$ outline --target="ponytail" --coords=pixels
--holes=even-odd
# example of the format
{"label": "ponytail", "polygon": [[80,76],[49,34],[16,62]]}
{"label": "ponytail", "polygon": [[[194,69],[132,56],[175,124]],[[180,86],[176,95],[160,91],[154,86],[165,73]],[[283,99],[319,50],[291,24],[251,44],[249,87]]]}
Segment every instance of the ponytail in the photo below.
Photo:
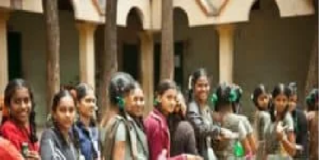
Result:
{"label": "ponytail", "polygon": [[81,149],[80,144],[80,140],[78,132],[74,123],[72,126],[72,134],[73,136],[72,140],[73,144],[77,150],[80,155],[80,147]]}

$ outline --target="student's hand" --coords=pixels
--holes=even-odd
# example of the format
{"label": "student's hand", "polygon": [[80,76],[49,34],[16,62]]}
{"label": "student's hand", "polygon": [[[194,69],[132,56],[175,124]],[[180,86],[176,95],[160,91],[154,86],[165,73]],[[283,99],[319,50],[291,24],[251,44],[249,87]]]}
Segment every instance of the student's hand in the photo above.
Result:
{"label": "student's hand", "polygon": [[283,138],[284,136],[284,130],[289,126],[282,126],[282,122],[278,122],[277,127],[276,125],[276,130],[277,138],[280,142]]}
{"label": "student's hand", "polygon": [[221,116],[218,112],[214,111],[212,114],[213,121],[216,122],[221,122],[222,117]]}
{"label": "student's hand", "polygon": [[315,112],[313,111],[309,111],[311,112],[308,112],[306,116],[308,121],[312,120],[312,118],[313,120],[315,116]]}
{"label": "student's hand", "polygon": [[186,159],[189,160],[203,160],[203,158],[199,156],[188,154],[186,154]]}
{"label": "student's hand", "polygon": [[167,150],[165,149],[164,148],[158,157],[157,160],[167,160]]}
{"label": "student's hand", "polygon": [[38,152],[34,151],[29,151],[27,156],[27,160],[41,160],[40,155],[39,156]]}
{"label": "student's hand", "polygon": [[238,138],[238,134],[233,132],[230,130],[225,128],[221,128],[220,138],[223,139],[237,139]]}
{"label": "student's hand", "polygon": [[305,150],[302,148],[304,147],[300,145],[296,145],[295,149],[296,147],[296,150],[301,151]]}

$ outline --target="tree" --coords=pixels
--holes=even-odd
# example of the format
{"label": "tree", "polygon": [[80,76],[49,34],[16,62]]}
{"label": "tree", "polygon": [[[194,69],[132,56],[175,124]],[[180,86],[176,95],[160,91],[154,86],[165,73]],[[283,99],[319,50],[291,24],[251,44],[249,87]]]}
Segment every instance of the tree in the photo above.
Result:
{"label": "tree", "polygon": [[49,113],[52,100],[53,97],[55,93],[59,91],[60,83],[60,49],[60,30],[59,26],[58,9],[58,0],[43,0],[42,2],[44,10],[44,13],[46,25],[46,37],[47,51],[46,55],[47,69],[47,113]]}
{"label": "tree", "polygon": [[103,57],[99,57],[103,59],[103,62],[102,60],[103,66],[99,82],[99,98],[98,96],[99,104],[99,114],[100,112],[99,118],[103,117],[103,112],[107,109],[108,103],[108,91],[109,81],[111,77],[112,74],[117,71],[118,64],[117,59],[117,27],[116,23],[117,13],[117,0],[107,0],[106,4],[105,23],[105,31],[104,35],[105,45]]}
{"label": "tree", "polygon": [[[312,88],[318,88],[319,80],[319,42],[318,37],[319,35],[318,28],[319,30],[318,21],[317,21],[317,24],[315,26],[315,39],[313,43],[313,48],[310,57],[309,62],[309,66],[306,79],[305,90],[305,94],[303,95],[308,95]],[[318,20],[318,1],[316,0],[314,2],[314,3],[316,10],[316,14],[317,20]]]}
{"label": "tree", "polygon": [[162,32],[161,53],[160,74],[160,80],[165,79],[173,79],[174,75],[174,50],[173,29],[173,0],[163,0],[162,3]]}

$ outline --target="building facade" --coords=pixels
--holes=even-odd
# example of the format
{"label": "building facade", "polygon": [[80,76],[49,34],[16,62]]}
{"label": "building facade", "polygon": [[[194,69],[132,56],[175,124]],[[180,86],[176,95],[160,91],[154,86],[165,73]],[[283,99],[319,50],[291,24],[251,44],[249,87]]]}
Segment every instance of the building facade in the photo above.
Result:
{"label": "building facade", "polygon": [[[311,0],[173,0],[174,5],[175,79],[182,88],[186,89],[189,74],[198,67],[204,67],[211,73],[213,85],[223,81],[236,83],[243,87],[244,93],[243,102],[244,112],[249,113],[253,108],[249,96],[256,85],[262,82],[271,88],[278,82],[296,81],[302,98],[309,62],[309,58],[313,48],[317,32],[318,16],[315,6]],[[35,98],[37,105],[37,122],[42,125],[46,116],[46,37],[45,18],[43,14],[42,0],[0,0],[0,89],[2,93],[7,82],[13,78],[21,77],[29,81],[35,93]],[[104,50],[104,40],[105,0],[59,0],[59,16],[61,41],[60,56],[60,72],[62,84],[74,83],[80,81],[96,86],[96,76],[100,71],[103,59],[100,58]],[[141,82],[148,101],[146,112],[152,110],[152,105],[154,85],[159,81],[159,62],[161,35],[161,6],[162,0],[118,0],[117,11],[118,70],[129,72]]]}

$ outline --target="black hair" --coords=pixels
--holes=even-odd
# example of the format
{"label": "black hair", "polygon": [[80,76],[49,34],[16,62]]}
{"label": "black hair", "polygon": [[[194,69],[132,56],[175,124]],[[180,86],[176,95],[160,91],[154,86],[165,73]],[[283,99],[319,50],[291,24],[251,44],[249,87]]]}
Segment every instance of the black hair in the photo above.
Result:
{"label": "black hair", "polygon": [[76,87],[72,85],[68,84],[66,85],[61,85],[60,90],[65,90],[69,91],[72,96],[72,97],[76,103],[77,100],[77,92],[76,94],[77,90],[76,92]]}
{"label": "black hair", "polygon": [[[265,110],[264,108],[260,107],[260,105],[258,103],[258,99],[260,95],[264,94],[268,94],[267,90],[264,84],[259,84],[254,90],[251,98],[254,104],[258,110]],[[267,107],[266,111],[268,109]]]}
{"label": "black hair", "polygon": [[291,95],[297,95],[297,83],[295,82],[290,82],[288,85],[288,86],[291,91]]}
{"label": "black hair", "polygon": [[[5,89],[4,104],[10,108],[11,106],[10,102],[17,89],[24,88],[26,88],[28,91],[31,101],[32,105],[31,107],[31,111],[29,116],[29,120],[31,133],[29,136],[30,141],[33,143],[37,142],[38,141],[36,128],[35,117],[36,116],[35,109],[35,103],[33,93],[31,88],[27,82],[25,80],[21,79],[12,79],[7,85]],[[1,122],[3,123],[6,121],[5,119]],[[10,117],[12,116],[10,115],[9,115]]]}
{"label": "black hair", "polygon": [[[171,141],[172,140],[176,130],[180,122],[186,120],[185,116],[182,113],[183,111],[181,107],[180,106],[179,112],[174,112],[169,115],[167,119],[168,126],[170,133],[171,137]],[[181,94],[182,95],[181,91],[178,90],[178,94]],[[181,102],[177,102],[179,103],[176,105],[180,105],[182,104],[178,104]]]}
{"label": "black hair", "polygon": [[[233,106],[234,103],[237,102],[238,97],[236,92],[234,88],[229,85],[225,83],[222,83],[217,87],[212,95],[212,103],[213,101],[215,111],[219,111],[223,109],[223,107],[230,105]],[[232,107],[231,109],[233,109]],[[233,111],[234,113],[234,110]]]}
{"label": "black hair", "polygon": [[241,104],[240,103],[243,93],[243,91],[241,87],[237,85],[236,85],[231,89],[233,89],[236,95],[236,99],[233,104],[232,107],[234,113],[240,113],[241,108]]}
{"label": "black hair", "polygon": [[175,82],[171,80],[167,79],[166,79],[164,80],[163,80],[158,84],[156,94],[159,95],[163,95],[165,92],[166,91],[169,89],[173,89],[177,90],[177,87]]}
{"label": "black hair", "polygon": [[[53,113],[57,111],[57,108],[62,98],[67,97],[71,97],[74,103],[74,105],[76,104],[75,100],[73,96],[69,90],[63,89],[62,89],[54,95],[51,109]],[[71,127],[72,133],[73,134],[72,141],[74,146],[79,150],[80,148],[80,139],[77,131],[74,125],[75,125],[74,123]],[[54,128],[58,135],[64,144],[68,145],[68,143],[65,139],[61,131],[60,130],[56,120],[52,116],[53,120]]]}
{"label": "black hair", "polygon": [[319,98],[319,90],[316,88],[312,89],[311,91],[306,98],[307,108],[308,111],[318,111],[319,109],[317,105],[316,107],[316,102],[318,102]]}
{"label": "black hair", "polygon": [[76,100],[79,101],[86,96],[87,96],[87,95],[89,91],[93,91],[94,90],[93,87],[92,88],[89,84],[85,83],[81,83],[79,84],[75,87],[75,89],[77,94],[76,96]]}
{"label": "black hair", "polygon": [[[109,82],[108,90],[109,108],[111,108],[118,109],[119,113],[122,117],[126,119],[126,115],[124,107],[125,104],[124,97],[128,95],[135,87],[135,81],[131,75],[127,73],[123,72],[117,72],[113,74]],[[110,117],[108,115],[110,114],[105,114],[107,115],[104,115],[100,123],[102,124],[100,125],[106,125]]]}
{"label": "black hair", "polygon": [[[279,83],[279,84],[275,86],[273,91],[272,94],[272,100],[274,100],[278,95],[283,94],[288,97],[287,98],[288,100],[291,95],[291,91],[288,87],[281,83]],[[270,105],[269,111],[270,113],[272,123],[273,122],[275,122],[276,118],[276,112],[275,107],[273,101]],[[289,107],[289,106],[288,102],[287,105],[284,110],[282,114],[280,115],[279,115],[281,120],[284,119],[285,116],[288,111]]]}
{"label": "black hair", "polygon": [[125,106],[121,106],[120,102],[120,98],[124,98],[126,95],[130,93],[130,91],[134,89],[135,87],[135,81],[131,75],[127,73],[121,72],[116,72],[112,77],[110,81],[109,88],[108,90],[109,94],[110,103],[114,105],[114,106],[118,106],[119,108],[123,110]]}
{"label": "black hair", "polygon": [[[297,86],[296,82],[290,82],[288,85],[289,90],[290,88],[291,96],[292,96],[296,95],[297,97]],[[296,109],[294,109],[291,113],[292,116],[294,120],[297,118],[296,115],[297,117]],[[297,120],[296,122],[294,121],[294,125],[297,126]]]}
{"label": "black hair", "polygon": [[193,72],[189,77],[189,81],[188,83],[189,87],[188,92],[188,102],[190,102],[194,100],[193,91],[194,91],[194,87],[198,79],[204,76],[208,77],[208,73],[206,69],[204,68],[199,68]]}

